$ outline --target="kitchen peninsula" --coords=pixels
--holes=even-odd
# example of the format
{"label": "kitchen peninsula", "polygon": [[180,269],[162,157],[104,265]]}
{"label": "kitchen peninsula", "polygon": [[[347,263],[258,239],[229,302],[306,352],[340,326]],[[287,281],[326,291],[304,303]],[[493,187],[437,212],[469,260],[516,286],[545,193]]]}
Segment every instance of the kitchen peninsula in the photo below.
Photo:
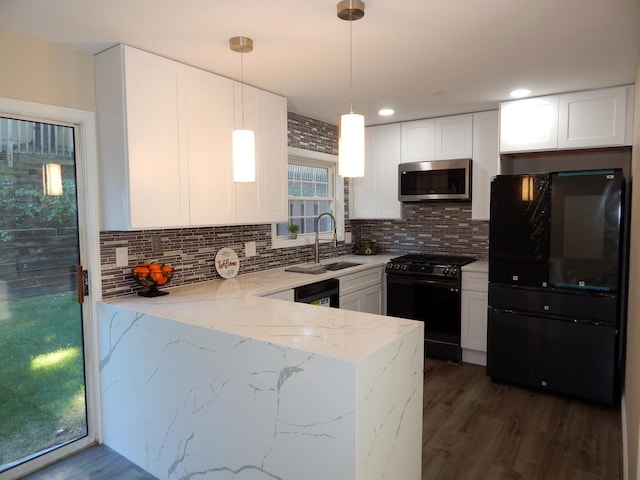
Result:
{"label": "kitchen peninsula", "polygon": [[[99,307],[100,366],[104,443],[160,479],[186,478],[239,479],[330,479],[358,480],[388,478],[418,480],[421,476],[423,351],[423,328],[421,322],[261,297],[270,293],[316,281],[317,276],[274,269],[225,280],[218,280],[171,289],[170,295],[151,299],[131,296],[102,302]],[[367,264],[345,269],[351,272],[367,268]]]}

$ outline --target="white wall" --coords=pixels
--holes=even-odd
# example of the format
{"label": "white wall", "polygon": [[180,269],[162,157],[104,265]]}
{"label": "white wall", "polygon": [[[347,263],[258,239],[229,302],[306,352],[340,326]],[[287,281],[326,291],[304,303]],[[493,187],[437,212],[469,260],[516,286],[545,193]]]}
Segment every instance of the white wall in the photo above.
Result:
{"label": "white wall", "polygon": [[2,70],[0,77],[0,91],[3,97],[95,112],[95,96],[93,55],[80,52],[30,37],[0,30],[0,63]]}
{"label": "white wall", "polygon": [[623,406],[626,436],[625,441],[626,448],[625,457],[626,461],[624,478],[630,480],[640,480],[640,444],[639,440],[640,432],[640,294],[640,249],[636,248],[640,245],[640,186],[638,182],[640,178],[640,88],[640,63],[639,61],[636,74],[635,114],[632,165],[632,176],[634,180],[632,199],[632,216],[631,227],[628,312],[626,363],[625,385],[623,401]]}

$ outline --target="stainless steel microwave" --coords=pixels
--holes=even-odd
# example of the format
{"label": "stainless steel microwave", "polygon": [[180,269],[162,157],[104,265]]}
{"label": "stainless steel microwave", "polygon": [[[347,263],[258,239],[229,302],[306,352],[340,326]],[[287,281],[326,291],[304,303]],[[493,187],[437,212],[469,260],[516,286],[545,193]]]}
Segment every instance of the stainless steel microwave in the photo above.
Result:
{"label": "stainless steel microwave", "polygon": [[472,159],[457,159],[453,160],[427,161],[399,164],[398,193],[399,200],[403,202],[426,201],[471,201],[471,179]]}

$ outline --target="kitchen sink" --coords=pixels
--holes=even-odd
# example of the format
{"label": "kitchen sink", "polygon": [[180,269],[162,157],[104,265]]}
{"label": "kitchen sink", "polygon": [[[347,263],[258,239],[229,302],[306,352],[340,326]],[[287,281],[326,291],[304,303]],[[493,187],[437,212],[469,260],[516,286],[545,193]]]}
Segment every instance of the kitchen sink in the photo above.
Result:
{"label": "kitchen sink", "polygon": [[334,271],[355,266],[361,265],[360,263],[344,261],[338,261],[340,262],[336,262],[324,265],[325,269],[330,271]]}

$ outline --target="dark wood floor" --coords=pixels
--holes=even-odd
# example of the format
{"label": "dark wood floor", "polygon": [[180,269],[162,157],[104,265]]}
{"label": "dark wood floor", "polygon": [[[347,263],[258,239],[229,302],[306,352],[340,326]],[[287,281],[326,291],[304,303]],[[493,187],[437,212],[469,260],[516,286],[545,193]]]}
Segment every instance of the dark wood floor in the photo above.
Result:
{"label": "dark wood floor", "polygon": [[72,456],[46,468],[26,477],[25,480],[156,480],[156,478],[107,447],[103,445],[94,445]]}
{"label": "dark wood floor", "polygon": [[485,374],[485,368],[469,364],[451,365],[441,361],[427,360],[425,366],[423,443],[423,480],[463,480],[467,479],[514,480],[622,480],[621,421],[619,409],[493,382]]}
{"label": "dark wood floor", "polygon": [[[493,382],[486,376],[484,367],[467,364],[453,365],[443,361],[427,359],[425,363],[423,459],[422,480],[621,480],[621,422],[619,409]],[[26,478],[30,480],[145,480],[154,478],[104,446],[95,446]]]}

